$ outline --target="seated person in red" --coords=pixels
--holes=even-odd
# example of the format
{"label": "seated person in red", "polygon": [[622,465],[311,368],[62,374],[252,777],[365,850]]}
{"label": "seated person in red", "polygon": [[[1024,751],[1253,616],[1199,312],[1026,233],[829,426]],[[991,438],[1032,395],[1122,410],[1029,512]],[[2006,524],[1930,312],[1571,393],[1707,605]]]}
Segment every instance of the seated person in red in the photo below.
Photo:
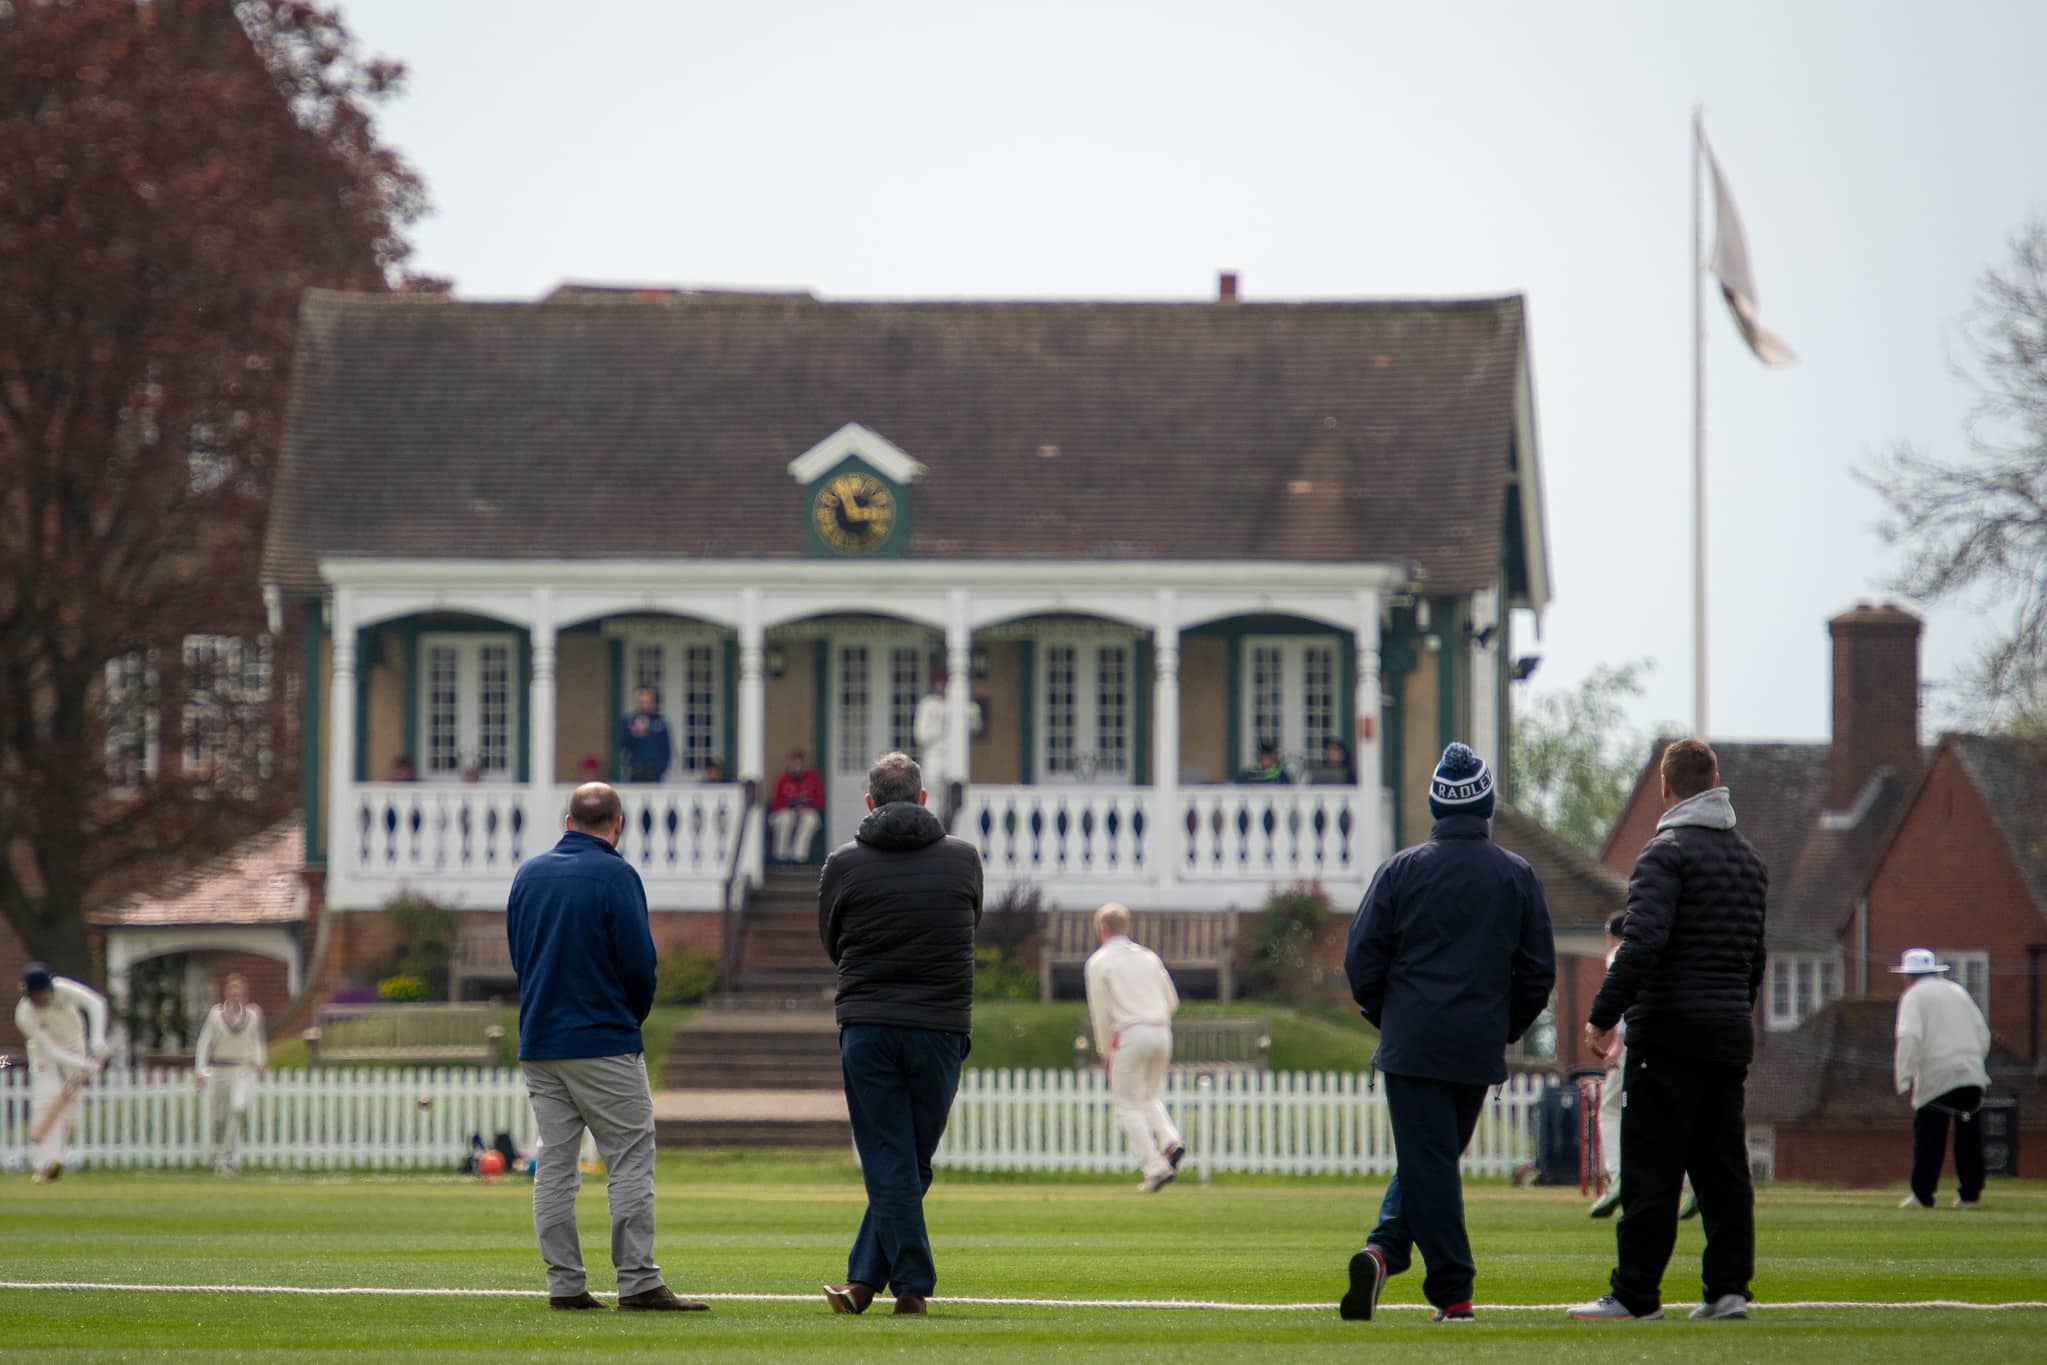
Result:
{"label": "seated person in red", "polygon": [[785,771],[778,777],[769,806],[769,823],[773,842],[772,855],[777,862],[794,862],[806,858],[820,826],[825,793],[821,775],[807,764],[805,752],[799,749],[791,752]]}

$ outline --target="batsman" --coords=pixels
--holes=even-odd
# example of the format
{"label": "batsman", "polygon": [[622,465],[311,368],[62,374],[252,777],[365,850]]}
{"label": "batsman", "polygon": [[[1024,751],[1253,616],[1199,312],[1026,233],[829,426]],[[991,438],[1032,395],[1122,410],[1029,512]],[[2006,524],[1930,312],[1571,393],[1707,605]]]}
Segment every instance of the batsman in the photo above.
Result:
{"label": "batsman", "polygon": [[106,1038],[108,1015],[106,998],[82,983],[53,974],[42,963],[30,963],[22,973],[23,997],[15,1009],[15,1025],[25,1039],[30,1066],[34,1181],[39,1184],[56,1180],[62,1174],[62,1162],[76,1118],[78,1094],[90,1078],[99,1071],[110,1051]]}

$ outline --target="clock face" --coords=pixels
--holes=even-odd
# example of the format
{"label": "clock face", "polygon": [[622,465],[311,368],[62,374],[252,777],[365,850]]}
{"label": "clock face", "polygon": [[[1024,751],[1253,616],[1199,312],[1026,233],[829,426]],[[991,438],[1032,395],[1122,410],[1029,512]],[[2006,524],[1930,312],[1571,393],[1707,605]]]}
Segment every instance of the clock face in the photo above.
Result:
{"label": "clock face", "polygon": [[871,551],[887,540],[896,523],[897,507],[895,497],[883,482],[864,473],[846,472],[826,480],[813,496],[811,512],[820,541],[827,547],[840,553],[853,554]]}

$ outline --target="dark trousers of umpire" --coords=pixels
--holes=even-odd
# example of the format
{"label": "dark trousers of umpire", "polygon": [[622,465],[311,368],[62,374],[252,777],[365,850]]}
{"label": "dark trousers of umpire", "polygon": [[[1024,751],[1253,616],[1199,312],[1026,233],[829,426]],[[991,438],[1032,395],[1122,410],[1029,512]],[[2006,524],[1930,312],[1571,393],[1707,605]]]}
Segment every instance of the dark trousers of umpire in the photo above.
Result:
{"label": "dark trousers of umpire", "polygon": [[1472,1299],[1475,1269],[1465,1224],[1459,1163],[1484,1105],[1488,1087],[1382,1073],[1396,1154],[1396,1172],[1383,1197],[1378,1224],[1367,1240],[1384,1253],[1389,1276],[1408,1270],[1415,1248],[1420,1250],[1426,1269],[1422,1288],[1425,1299],[1440,1309]]}
{"label": "dark trousers of umpire", "polygon": [[1743,1104],[1747,1066],[1648,1052],[1630,1044],[1625,1066],[1621,1137],[1622,1147],[1621,1216],[1617,1225],[1618,1264],[1611,1277],[1611,1293],[1637,1317],[1661,1308],[1661,1282],[1676,1241],[1681,1186],[1688,1172],[1706,1237],[1703,1259],[1703,1301],[1710,1303],[1730,1293],[1748,1297],[1754,1266],[1753,1190],[1748,1161]]}
{"label": "dark trousers of umpire", "polygon": [[1922,1205],[1932,1205],[1944,1161],[1948,1128],[1952,1120],[1955,1136],[1955,1163],[1959,1196],[1965,1203],[1979,1200],[1985,1181],[1981,1120],[1977,1112],[1984,1096],[1981,1087],[1966,1086],[1946,1092],[1915,1111],[1913,1164],[1911,1174],[1911,1191]]}
{"label": "dark trousers of umpire", "polygon": [[877,1289],[885,1285],[898,1295],[931,1296],[937,1277],[921,1201],[932,1182],[932,1157],[944,1131],[970,1042],[968,1036],[927,1029],[855,1024],[842,1028],[840,1036],[844,1090],[869,1202],[849,1257],[848,1279]]}

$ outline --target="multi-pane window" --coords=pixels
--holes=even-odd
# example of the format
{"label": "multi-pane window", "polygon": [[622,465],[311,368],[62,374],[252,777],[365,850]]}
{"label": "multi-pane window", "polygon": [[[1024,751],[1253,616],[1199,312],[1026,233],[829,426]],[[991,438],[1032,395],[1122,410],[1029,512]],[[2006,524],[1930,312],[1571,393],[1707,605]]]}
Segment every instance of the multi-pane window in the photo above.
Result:
{"label": "multi-pane window", "polygon": [[841,645],[839,655],[836,741],[838,749],[836,768],[839,772],[864,772],[873,759],[869,753],[871,717],[870,651],[866,645]]}
{"label": "multi-pane window", "polygon": [[1990,961],[1988,952],[1980,950],[1936,951],[1937,959],[1950,965],[1949,978],[1964,988],[1987,1018],[1990,1007]]}
{"label": "multi-pane window", "polygon": [[1040,771],[1046,781],[1128,782],[1133,775],[1133,648],[1128,642],[1109,643],[1053,640],[1040,647],[1038,721]]}
{"label": "multi-pane window", "polygon": [[927,683],[923,666],[923,651],[914,646],[897,646],[890,651],[891,683],[889,702],[890,735],[889,748],[921,758],[915,746],[915,716],[918,704]]}
{"label": "multi-pane window", "polygon": [[1293,774],[1321,764],[1324,741],[1343,737],[1347,730],[1340,712],[1340,658],[1336,644],[1327,638],[1266,637],[1247,641],[1243,679],[1241,751],[1248,762],[1264,744],[1276,745],[1282,761]]}
{"label": "multi-pane window", "polygon": [[1794,1029],[1840,994],[1839,961],[1836,954],[1789,953],[1771,956],[1766,971],[1767,1026],[1773,1030]]}
{"label": "multi-pane window", "polygon": [[111,781],[118,787],[133,787],[158,774],[160,755],[158,673],[154,651],[130,653],[109,661],[105,666],[103,702],[106,764]]}
{"label": "multi-pane window", "polygon": [[625,689],[621,704],[628,713],[635,707],[638,688],[652,688],[657,708],[667,720],[675,753],[674,772],[690,775],[701,773],[712,758],[722,758],[725,730],[721,641],[708,633],[698,638],[634,640],[627,649]]}
{"label": "multi-pane window", "polygon": [[247,640],[232,636],[193,635],[182,641],[182,734],[183,772],[188,778],[216,785],[230,784],[253,796],[256,783],[271,776],[274,761],[268,717],[271,682],[270,646],[267,639]]}
{"label": "multi-pane window", "polygon": [[507,635],[451,634],[422,636],[420,646],[421,777],[430,780],[510,781],[515,779],[515,757],[519,720],[515,638]]}

